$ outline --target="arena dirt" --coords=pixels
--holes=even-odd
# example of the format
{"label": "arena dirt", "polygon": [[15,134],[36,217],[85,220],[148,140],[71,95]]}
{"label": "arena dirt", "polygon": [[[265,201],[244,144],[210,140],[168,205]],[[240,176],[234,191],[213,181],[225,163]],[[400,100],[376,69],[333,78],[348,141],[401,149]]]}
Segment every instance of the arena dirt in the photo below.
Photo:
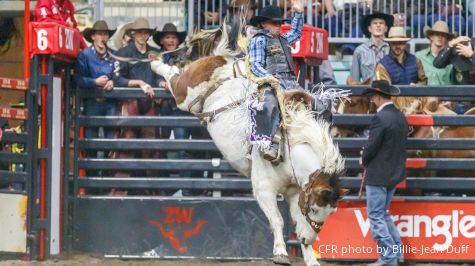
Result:
{"label": "arena dirt", "polygon": [[[0,266],[78,266],[132,266],[136,265],[141,266],[149,265],[154,266],[176,266],[180,265],[193,266],[215,266],[219,265],[228,266],[275,266],[271,261],[246,261],[234,262],[212,261],[204,259],[180,260],[128,260],[108,259],[97,257],[85,256],[81,255],[78,255],[68,258],[55,259],[43,262],[4,261],[0,261]],[[367,264],[355,263],[333,263],[320,261],[322,266],[363,266]],[[292,266],[304,266],[303,260],[299,258],[292,258]],[[452,266],[455,264],[435,264],[432,263],[428,264],[411,264],[415,266]]]}

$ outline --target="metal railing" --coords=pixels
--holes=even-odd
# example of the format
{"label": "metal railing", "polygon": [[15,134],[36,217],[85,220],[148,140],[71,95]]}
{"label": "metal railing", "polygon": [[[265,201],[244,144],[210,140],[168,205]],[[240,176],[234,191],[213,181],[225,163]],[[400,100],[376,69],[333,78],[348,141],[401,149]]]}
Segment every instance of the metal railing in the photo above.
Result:
{"label": "metal railing", "polygon": [[[317,0],[305,0],[305,20],[307,24],[326,29],[329,33],[329,43],[359,43],[364,41],[365,37],[361,30],[362,17],[377,11],[395,15],[395,25],[404,26],[411,37],[411,43],[426,43],[427,40],[424,35],[424,27],[433,25],[436,21],[441,20],[447,21],[450,31],[459,35],[473,36],[475,5],[474,0],[354,0],[347,1],[339,0],[325,0],[321,3]],[[105,0],[96,0],[94,9],[95,19],[104,19],[114,27],[120,24],[132,21],[137,17],[142,16],[147,17],[153,26],[160,28],[167,22],[173,22],[181,30],[186,30],[191,34],[195,28],[207,29],[219,27],[225,19],[232,20],[232,10],[228,8],[231,0],[203,0],[191,1],[181,0],[177,1],[155,0],[123,0],[119,1]],[[269,4],[277,4],[283,9],[285,17],[292,17],[290,1],[274,0],[258,0],[256,14],[261,8]],[[331,4],[324,4],[329,1]]]}

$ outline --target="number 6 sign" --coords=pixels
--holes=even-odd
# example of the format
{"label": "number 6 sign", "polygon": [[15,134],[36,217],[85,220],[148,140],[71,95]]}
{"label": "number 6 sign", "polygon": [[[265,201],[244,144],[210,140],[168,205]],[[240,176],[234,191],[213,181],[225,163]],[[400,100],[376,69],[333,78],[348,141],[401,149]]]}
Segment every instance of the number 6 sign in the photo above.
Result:
{"label": "number 6 sign", "polygon": [[70,28],[56,23],[48,22],[38,23],[40,22],[32,22],[30,25],[30,34],[31,38],[30,47],[31,55],[36,54],[52,54],[75,58],[79,52],[79,42],[82,37],[77,29]]}

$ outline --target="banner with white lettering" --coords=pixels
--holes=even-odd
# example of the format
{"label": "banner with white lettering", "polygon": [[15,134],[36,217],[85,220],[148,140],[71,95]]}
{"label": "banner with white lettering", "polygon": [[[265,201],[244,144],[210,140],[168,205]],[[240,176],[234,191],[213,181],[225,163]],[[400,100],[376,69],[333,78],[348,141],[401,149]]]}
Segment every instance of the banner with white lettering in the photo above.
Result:
{"label": "banner with white lettering", "polygon": [[[401,236],[403,245],[391,247],[395,250],[399,249],[403,252],[406,259],[440,260],[475,260],[475,203],[467,202],[416,202],[396,201],[391,204],[390,213]],[[329,217],[313,246],[316,255],[320,258],[345,259],[375,259],[379,257],[379,253],[388,251],[378,249],[376,243],[372,238],[370,227],[370,222],[367,215],[365,204],[361,202],[342,202],[335,213]]]}

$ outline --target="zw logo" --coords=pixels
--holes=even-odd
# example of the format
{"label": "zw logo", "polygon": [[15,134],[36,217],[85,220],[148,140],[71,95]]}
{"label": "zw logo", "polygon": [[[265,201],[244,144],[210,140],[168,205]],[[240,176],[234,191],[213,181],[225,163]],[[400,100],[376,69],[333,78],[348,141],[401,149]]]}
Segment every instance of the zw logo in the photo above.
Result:
{"label": "zw logo", "polygon": [[203,225],[208,223],[208,221],[200,219],[194,226],[190,226],[193,216],[194,208],[170,207],[166,207],[165,209],[166,217],[162,220],[149,220],[149,224],[156,226],[160,231],[163,237],[165,237],[169,242],[178,252],[182,254],[186,253],[187,249],[187,240],[191,237],[198,234],[200,232]]}
{"label": "zw logo", "polygon": [[[73,44],[74,34],[73,30],[66,28],[64,29],[65,41],[65,48],[69,50],[73,50],[74,49]],[[62,27],[59,27],[59,48],[63,48],[63,34]]]}

